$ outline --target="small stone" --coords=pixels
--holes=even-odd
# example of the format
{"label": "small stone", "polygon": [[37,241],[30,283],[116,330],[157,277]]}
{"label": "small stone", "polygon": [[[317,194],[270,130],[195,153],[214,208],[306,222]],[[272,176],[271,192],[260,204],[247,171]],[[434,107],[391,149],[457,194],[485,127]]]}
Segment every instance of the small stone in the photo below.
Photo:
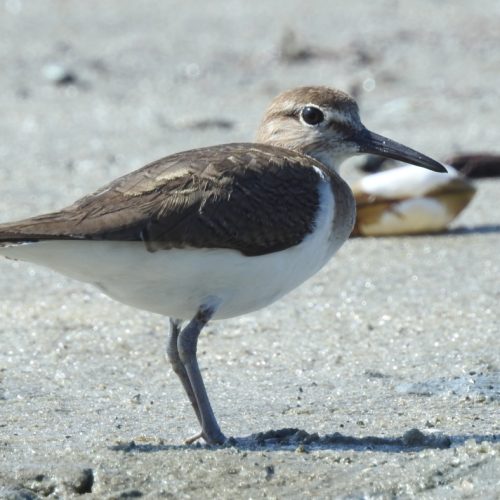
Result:
{"label": "small stone", "polygon": [[299,444],[295,450],[295,453],[309,453],[309,451],[304,444]]}
{"label": "small stone", "polygon": [[62,65],[54,63],[45,65],[42,69],[42,73],[46,80],[50,81],[56,85],[66,85],[75,84],[77,80],[76,74],[67,68]]}
{"label": "small stone", "polygon": [[130,490],[124,491],[119,494],[117,498],[123,499],[132,498],[138,498],[143,496],[143,494],[140,490],[134,489]]}
{"label": "small stone", "polygon": [[425,445],[426,440],[426,436],[418,429],[414,428],[404,433],[402,439],[404,446],[421,446]]}
{"label": "small stone", "polygon": [[265,475],[266,480],[270,480],[274,475],[275,474],[275,470],[274,465],[269,465],[265,467],[265,471],[266,477]]}
{"label": "small stone", "polygon": [[87,493],[91,493],[94,482],[94,474],[92,469],[87,468],[80,471],[76,478],[69,484],[70,488],[76,493],[80,495]]}

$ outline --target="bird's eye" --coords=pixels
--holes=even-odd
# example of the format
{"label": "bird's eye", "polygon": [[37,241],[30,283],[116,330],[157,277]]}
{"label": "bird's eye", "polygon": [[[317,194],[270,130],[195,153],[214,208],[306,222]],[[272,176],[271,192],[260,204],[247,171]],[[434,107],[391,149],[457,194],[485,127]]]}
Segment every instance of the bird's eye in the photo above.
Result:
{"label": "bird's eye", "polygon": [[319,108],[312,106],[305,106],[301,112],[301,116],[305,123],[312,125],[316,125],[322,122],[325,118],[323,112]]}

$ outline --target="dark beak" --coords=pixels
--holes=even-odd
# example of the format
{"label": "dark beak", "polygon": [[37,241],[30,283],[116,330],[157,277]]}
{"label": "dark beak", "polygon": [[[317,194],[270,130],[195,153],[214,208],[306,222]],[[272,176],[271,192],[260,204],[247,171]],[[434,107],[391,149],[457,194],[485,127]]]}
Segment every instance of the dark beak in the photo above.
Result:
{"label": "dark beak", "polygon": [[353,139],[356,144],[358,144],[360,153],[368,153],[390,158],[426,168],[433,171],[443,173],[447,173],[445,167],[438,162],[412,149],[380,135],[374,133],[365,129],[355,135]]}

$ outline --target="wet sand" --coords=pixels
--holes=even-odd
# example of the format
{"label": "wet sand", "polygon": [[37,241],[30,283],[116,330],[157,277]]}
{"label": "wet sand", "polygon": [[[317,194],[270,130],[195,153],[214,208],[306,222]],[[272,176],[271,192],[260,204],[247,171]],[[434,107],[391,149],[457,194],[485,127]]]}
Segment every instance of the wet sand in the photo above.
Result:
{"label": "wet sand", "polygon": [[[209,325],[200,341],[199,356],[208,390],[225,434],[236,438],[225,447],[183,446],[183,439],[198,430],[193,413],[163,355],[167,320],[113,302],[93,288],[29,264],[0,260],[0,498],[62,498],[85,495],[89,498],[305,498],[410,498],[496,498],[500,493],[500,353],[499,345],[500,247],[499,179],[478,180],[478,194],[446,235],[350,240],[320,273],[284,299],[258,313]],[[335,3],[328,1],[216,2],[196,7],[186,2],[89,1],[84,2],[8,0],[0,3],[0,219],[11,220],[59,208],[124,173],[172,152],[218,143],[251,140],[265,107],[278,91],[304,84],[323,84],[340,87],[357,97],[366,126],[439,159],[459,150],[498,151],[500,7],[497,2],[388,1]],[[348,178],[356,175],[346,165],[342,171]]]}

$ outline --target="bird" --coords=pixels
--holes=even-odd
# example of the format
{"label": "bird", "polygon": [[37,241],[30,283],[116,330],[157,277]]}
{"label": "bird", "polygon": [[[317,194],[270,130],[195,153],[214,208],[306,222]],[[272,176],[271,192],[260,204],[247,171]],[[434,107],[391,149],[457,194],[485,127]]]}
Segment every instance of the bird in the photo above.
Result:
{"label": "bird", "polygon": [[409,165],[404,165],[363,177],[351,187],[356,201],[357,215],[353,236],[380,236],[403,235],[440,232],[445,230],[449,223],[457,217],[473,198],[476,190],[473,184],[450,165],[445,165],[447,174],[438,173]]}
{"label": "bird", "polygon": [[200,431],[185,441],[190,444],[201,438],[209,445],[219,445],[226,441],[209,400],[197,359],[197,343],[201,331],[210,320],[230,318],[255,311],[277,300],[298,286],[322,268],[349,237],[355,221],[355,202],[350,188],[335,169],[346,158],[357,153],[372,153],[404,161],[438,172],[447,172],[440,163],[416,151],[370,131],[362,124],[356,102],[343,91],[324,86],[306,86],[284,91],[273,100],[264,115],[254,142],[223,144],[172,154],[117,179],[93,193],[58,211],[0,225],[0,254],[9,258],[43,265],[70,277],[92,284],[113,299],[138,308],[167,316],[170,324],[167,355],[186,392],[200,425]]}

